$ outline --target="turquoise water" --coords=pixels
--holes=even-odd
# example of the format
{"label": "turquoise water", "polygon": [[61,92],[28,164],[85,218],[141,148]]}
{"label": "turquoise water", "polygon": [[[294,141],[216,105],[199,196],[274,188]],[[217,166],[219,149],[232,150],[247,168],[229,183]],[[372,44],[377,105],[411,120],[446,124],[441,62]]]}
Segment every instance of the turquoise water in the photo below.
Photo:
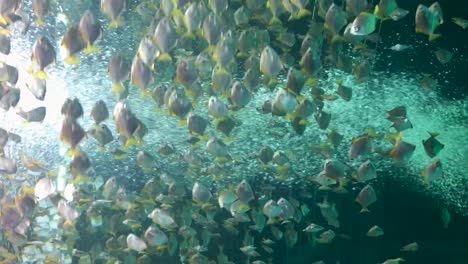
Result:
{"label": "turquoise water", "polygon": [[[26,168],[20,158],[20,153],[43,163],[58,190],[53,196],[37,202],[25,239],[31,243],[6,242],[4,247],[19,257],[17,263],[44,263],[47,256],[55,263],[90,263],[85,260],[91,255],[92,263],[135,263],[137,258],[147,256],[150,263],[229,263],[217,258],[223,252],[232,263],[311,263],[322,260],[326,263],[376,263],[401,256],[411,263],[425,263],[437,249],[447,255],[447,263],[465,263],[466,251],[457,229],[468,214],[466,171],[468,151],[468,117],[466,99],[454,99],[443,96],[436,90],[427,92],[420,84],[422,73],[407,72],[376,65],[369,81],[358,84],[352,74],[341,71],[332,66],[324,66],[319,75],[318,86],[328,94],[334,94],[337,79],[354,90],[350,103],[340,99],[326,101],[323,110],[333,114],[329,128],[334,128],[344,136],[341,144],[327,156],[312,150],[327,139],[327,130],[320,130],[312,116],[303,135],[296,134],[286,118],[260,113],[257,109],[268,98],[273,99],[277,91],[261,85],[246,108],[232,114],[242,124],[235,128],[227,145],[232,161],[217,164],[214,171],[209,169],[216,161],[206,150],[204,141],[193,147],[185,142],[190,133],[176,118],[161,109],[155,111],[156,103],[150,98],[141,98],[139,89],[127,82],[129,95],[125,101],[131,110],[148,128],[143,145],[127,148],[125,159],[117,160],[110,154],[110,150],[123,145],[116,139],[102,151],[90,136],[80,144],[79,149],[88,155],[92,163],[88,181],[79,184],[73,181],[68,169],[70,161],[67,147],[58,140],[63,119],[60,110],[66,98],[78,98],[85,113],[78,123],[87,130],[94,124],[89,114],[96,100],[104,100],[111,113],[118,100],[111,91],[111,82],[107,75],[107,63],[116,52],[121,52],[129,64],[135,54],[143,31],[149,26],[154,12],[152,5],[138,13],[138,1],[130,1],[123,17],[124,25],[114,30],[107,30],[108,18],[100,12],[97,1],[59,1],[53,4],[54,15],[46,17],[46,28],[32,24],[26,34],[12,33],[12,52],[0,59],[20,70],[19,80],[16,86],[22,90],[18,106],[27,109],[46,105],[47,114],[43,122],[27,124],[12,109],[0,115],[0,127],[21,136],[21,143],[9,142],[4,149],[6,157],[13,157],[19,165],[15,175],[1,175],[8,197],[18,196],[22,186],[34,186],[39,179],[46,177],[46,172],[34,173]],[[368,183],[376,190],[378,201],[370,207],[371,213],[359,214],[360,206],[355,202],[356,196],[365,184],[350,181],[345,194],[320,189],[312,179],[322,171],[325,158],[342,160],[350,168],[345,175],[348,180],[363,160],[349,160],[347,156],[353,138],[372,127],[383,136],[374,140],[375,147],[390,148],[392,144],[382,138],[392,124],[386,118],[386,111],[401,105],[405,106],[414,128],[402,131],[404,141],[414,144],[416,148],[410,160],[401,164],[376,153],[369,155],[377,170],[377,178]],[[47,93],[44,101],[37,101],[25,86],[31,76],[25,70],[30,64],[30,50],[37,37],[47,35],[58,52],[62,35],[71,24],[77,22],[86,8],[90,8],[103,25],[104,33],[97,45],[99,53],[91,55],[79,54],[79,65],[65,65],[60,54],[55,64],[47,68]],[[175,200],[167,211],[174,217],[178,228],[161,228],[170,239],[169,249],[156,250],[152,248],[139,252],[128,248],[127,236],[131,233],[141,237],[152,222],[147,216],[154,209],[164,206],[155,193],[149,195],[142,191],[143,185],[150,179],[158,183],[164,196]],[[244,179],[252,186],[255,198],[249,203],[248,221],[235,224],[236,234],[224,226],[226,219],[233,219],[230,211],[218,207],[217,201],[220,191],[235,187]],[[121,199],[138,205],[136,210],[116,209],[116,199],[107,197],[114,204],[99,211],[104,223],[94,226],[87,211],[93,201],[104,199],[102,186],[110,177],[116,177],[118,185],[128,194]],[[282,223],[266,224],[260,233],[252,228],[255,212],[260,212],[258,218],[266,220],[261,211],[266,201],[283,197],[294,203],[295,218]],[[428,138],[428,130],[440,133],[437,139],[446,146],[437,156],[443,163],[444,177],[425,186],[419,172],[432,160],[426,155],[421,141]],[[66,183],[71,183],[89,202],[67,201],[80,215],[72,223],[72,231],[68,232],[57,210],[57,202],[64,194]],[[288,172],[285,177],[279,176],[276,165],[263,166],[255,156],[264,144],[285,153],[289,160]],[[213,196],[210,202],[216,209],[206,210],[192,203],[191,190],[196,181],[208,187]],[[336,237],[331,244],[318,244],[313,236],[303,231],[312,222],[336,232]],[[329,225],[317,205],[326,199],[336,205],[340,227]],[[159,83],[173,84],[174,68],[162,69],[156,65],[151,89]],[[136,156],[141,149],[154,156],[153,169],[144,172],[137,164]],[[210,94],[206,91],[194,104],[194,113],[208,117],[207,105]],[[201,160],[199,167],[192,167],[181,157],[191,151],[197,153]],[[370,239],[365,234],[373,224],[384,228],[384,236]],[[448,208],[453,220],[449,229],[444,229],[440,214],[442,208]],[[414,241],[419,242],[421,250],[415,253],[400,252],[398,248]],[[259,256],[249,258],[239,249],[249,245],[254,246]],[[297,242],[291,243],[283,237],[275,237],[275,229],[289,235],[297,234]],[[175,149],[175,154],[163,155],[157,150],[164,144],[171,144]],[[215,128],[216,119],[207,128],[208,136],[224,138]],[[110,118],[104,122],[117,139],[116,123]],[[286,84],[286,72],[282,71],[278,77],[277,89]],[[132,229],[122,223],[126,219],[137,220],[139,226]],[[193,237],[183,237],[182,226],[193,228]],[[273,253],[265,248],[264,238],[274,240]],[[376,48],[385,53],[393,43],[382,42]],[[112,238],[120,240],[114,248],[105,244]],[[180,188],[185,195],[173,195],[173,188]],[[444,249],[444,242],[454,247],[454,253]],[[207,91],[211,81],[203,81],[200,85]],[[303,95],[309,98],[310,85],[305,87]],[[24,10],[31,14],[30,3],[24,3]],[[413,43],[415,49],[424,49],[425,44]],[[139,201],[135,196],[151,200],[149,204]],[[233,78],[240,80],[243,74],[241,69]],[[311,211],[306,214],[299,209],[305,205]],[[1,209],[4,216],[8,203],[4,202]],[[85,252],[72,255],[72,248]],[[386,60],[379,56],[378,63]],[[454,63],[464,60],[457,57]],[[3,234],[8,230],[2,225]],[[175,53],[186,54],[178,49]],[[410,15],[413,24],[413,9]]]}

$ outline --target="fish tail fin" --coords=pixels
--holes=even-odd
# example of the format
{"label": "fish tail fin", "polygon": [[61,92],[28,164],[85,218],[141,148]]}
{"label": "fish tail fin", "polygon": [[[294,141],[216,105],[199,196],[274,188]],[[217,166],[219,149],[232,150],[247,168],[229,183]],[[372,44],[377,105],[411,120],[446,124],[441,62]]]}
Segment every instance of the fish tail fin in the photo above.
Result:
{"label": "fish tail fin", "polygon": [[370,210],[367,208],[365,207],[361,209],[360,212],[361,213],[370,213]]}
{"label": "fish tail fin", "polygon": [[117,160],[122,160],[126,157],[125,156],[124,154],[120,155],[114,155],[114,159]]}
{"label": "fish tail fin", "polygon": [[278,17],[274,16],[273,16],[271,20],[269,21],[269,25],[272,26],[282,25],[282,23],[280,19]]}
{"label": "fish tail fin", "polygon": [[216,50],[216,46],[214,45],[210,45],[205,49],[205,53],[206,52],[209,54],[213,54],[213,58],[215,61],[214,53],[215,53],[214,51]]}
{"label": "fish tail fin", "polygon": [[77,57],[73,56],[69,56],[65,58],[64,61],[66,63],[71,65],[75,65],[79,63],[79,61]]}
{"label": "fish tail fin", "polygon": [[87,54],[97,54],[99,52],[99,48],[98,48],[95,46],[89,43],[85,49],[84,48],[84,53]]}
{"label": "fish tail fin", "polygon": [[199,141],[207,141],[208,139],[208,134],[202,134],[204,135],[200,135],[199,139],[201,140]]}
{"label": "fish tail fin", "polygon": [[379,5],[376,5],[374,9],[374,13],[373,13],[377,18],[381,19],[382,17],[380,13],[380,10]]}
{"label": "fish tail fin", "polygon": [[158,58],[159,61],[164,62],[172,62],[172,58],[171,57],[168,53],[162,53]]}
{"label": "fish tail fin", "polygon": [[10,34],[10,30],[5,28],[0,28],[0,34],[3,35],[9,35]]}
{"label": "fish tail fin", "polygon": [[288,19],[288,21],[294,21],[299,19],[300,17],[299,18],[298,14],[292,14],[292,12]]}
{"label": "fish tail fin", "polygon": [[443,36],[440,34],[430,34],[429,37],[429,41],[433,41]]}
{"label": "fish tail fin", "polygon": [[286,174],[288,172],[289,168],[289,166],[287,165],[282,165],[278,167],[277,172],[280,174]]}
{"label": "fish tail fin", "polygon": [[367,136],[372,138],[377,136],[377,131],[373,128],[369,128],[366,130]]}
{"label": "fish tail fin", "polygon": [[236,55],[237,58],[242,59],[246,58],[250,55],[246,52],[244,51],[239,51]]}
{"label": "fish tail fin", "polygon": [[131,136],[133,137],[128,138],[125,143],[125,146],[123,147],[127,148],[133,145],[139,145],[141,144],[139,140],[138,141],[135,137]]}
{"label": "fish tail fin", "polygon": [[35,22],[37,26],[41,27],[45,26],[45,23],[43,19],[41,18],[37,18],[35,21]]}
{"label": "fish tail fin", "polygon": [[26,68],[26,72],[30,74],[32,74],[34,70],[34,66],[32,65],[30,65],[30,66]]}
{"label": "fish tail fin", "polygon": [[306,85],[311,86],[316,86],[318,83],[318,79],[316,78],[311,77],[307,79],[306,84]]}
{"label": "fish tail fin", "polygon": [[233,141],[235,139],[232,137],[226,136],[228,137],[224,137],[223,140],[224,143],[229,143]]}
{"label": "fish tail fin", "polygon": [[119,27],[120,27],[121,23],[121,19],[119,16],[117,19],[113,19],[109,25],[109,29],[115,29]]}
{"label": "fish tail fin", "polygon": [[353,179],[359,182],[360,182],[360,179],[358,174],[357,171],[353,171],[351,177]]}
{"label": "fish tail fin", "polygon": [[306,119],[301,119],[299,122],[300,125],[305,125],[306,126],[310,124],[310,123],[311,122]]}
{"label": "fish tail fin", "polygon": [[385,135],[385,139],[389,140],[390,142],[395,143],[401,140],[402,136],[402,133],[400,132],[396,132],[398,133],[386,133]]}
{"label": "fish tail fin", "polygon": [[333,43],[331,44],[333,44],[337,42],[344,42],[344,37],[340,35],[336,34],[338,35],[334,35],[331,42]]}
{"label": "fish tail fin", "polygon": [[172,16],[175,17],[182,17],[180,18],[184,19],[184,15],[180,9],[176,8],[174,8],[172,12]]}
{"label": "fish tail fin", "polygon": [[145,174],[148,174],[152,172],[153,168],[154,167],[143,167],[142,169]]}
{"label": "fish tail fin", "polygon": [[340,178],[338,181],[338,186],[339,184],[338,188],[343,189],[345,189],[350,181],[349,179],[344,178]]}
{"label": "fish tail fin", "polygon": [[151,91],[150,91],[147,89],[142,89],[140,93],[140,97],[143,98],[151,97]]}
{"label": "fish tail fin", "polygon": [[187,39],[194,40],[196,39],[196,35],[192,32],[188,31],[184,33],[183,36],[184,37]]}
{"label": "fish tail fin", "polygon": [[268,83],[268,87],[272,90],[275,88],[278,83],[278,80],[275,78],[273,78],[269,80]]}
{"label": "fish tail fin", "polygon": [[153,107],[153,111],[157,113],[165,113],[165,111],[159,107],[155,107],[154,109]]}
{"label": "fish tail fin", "polygon": [[164,245],[160,245],[156,247],[156,251],[162,251],[167,249],[170,247],[166,244],[162,244]]}
{"label": "fish tail fin", "polygon": [[181,126],[186,126],[187,124],[187,120],[186,119],[182,119],[178,121],[178,125]]}
{"label": "fish tail fin", "polygon": [[197,94],[196,93],[193,89],[184,89],[185,95],[189,97],[195,98]]}
{"label": "fish tail fin", "polygon": [[0,15],[0,23],[7,25],[13,22],[12,21],[8,16],[7,16]]}
{"label": "fish tail fin", "polygon": [[42,70],[37,71],[39,72],[34,73],[34,76],[35,78],[44,79],[44,80],[47,79],[47,74]]}
{"label": "fish tail fin", "polygon": [[45,162],[36,160],[30,160],[30,163],[37,166],[41,166],[45,165]]}
{"label": "fish tail fin", "polygon": [[47,172],[47,176],[50,177],[57,177],[58,176],[58,172],[54,170],[50,170]]}
{"label": "fish tail fin", "polygon": [[310,16],[311,14],[312,13],[308,10],[304,8],[301,8],[298,13],[297,16],[299,19],[304,17],[306,16]]}
{"label": "fish tail fin", "polygon": [[70,149],[67,153],[67,154],[70,158],[71,157],[75,155],[76,155],[80,154],[80,150],[76,148],[74,148]]}
{"label": "fish tail fin", "polygon": [[203,30],[200,28],[195,31],[195,35],[199,37],[203,37]]}
{"label": "fish tail fin", "polygon": [[307,97],[303,95],[299,94],[301,93],[295,93],[297,92],[290,90],[292,89],[287,89],[296,96],[296,100],[299,102],[300,102],[307,99]]}
{"label": "fish tail fin", "polygon": [[112,83],[112,87],[111,88],[112,92],[119,94],[123,92],[125,88],[124,87],[123,83],[122,82],[118,82],[116,83]]}
{"label": "fish tail fin", "polygon": [[278,223],[280,221],[276,218],[268,218],[267,223],[265,224],[270,225],[274,225]]}
{"label": "fish tail fin", "polygon": [[73,222],[69,220],[67,220],[62,224],[65,226],[69,226],[67,227],[74,226]]}
{"label": "fish tail fin", "polygon": [[205,211],[210,209],[214,206],[210,203],[209,202],[205,203],[201,205],[201,209]]}
{"label": "fish tail fin", "polygon": [[126,156],[126,154],[124,153],[120,153],[122,154],[114,154],[113,157],[115,160],[123,160]]}
{"label": "fish tail fin", "polygon": [[72,182],[75,184],[77,184],[89,182],[89,176],[81,175],[79,175],[73,179]]}
{"label": "fish tail fin", "polygon": [[34,187],[30,186],[25,186],[21,187],[21,192],[25,195],[35,194],[34,193]]}
{"label": "fish tail fin", "polygon": [[290,112],[292,113],[288,113],[285,115],[285,119],[288,120],[294,120],[297,116],[298,115],[294,112]]}

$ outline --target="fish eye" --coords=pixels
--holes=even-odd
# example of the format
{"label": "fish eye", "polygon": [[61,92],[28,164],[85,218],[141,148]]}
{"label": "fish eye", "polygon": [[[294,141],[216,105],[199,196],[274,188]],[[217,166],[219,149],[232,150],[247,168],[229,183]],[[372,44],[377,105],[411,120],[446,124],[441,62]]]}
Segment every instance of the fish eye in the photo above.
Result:
{"label": "fish eye", "polygon": [[358,26],[354,26],[353,29],[355,31],[359,31],[360,29],[360,27]]}

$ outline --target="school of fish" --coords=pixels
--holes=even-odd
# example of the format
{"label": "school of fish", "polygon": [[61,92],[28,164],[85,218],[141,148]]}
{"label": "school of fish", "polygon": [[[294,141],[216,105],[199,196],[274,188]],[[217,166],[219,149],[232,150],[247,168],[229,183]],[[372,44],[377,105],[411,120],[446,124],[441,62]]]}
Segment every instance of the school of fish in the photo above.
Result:
{"label": "school of fish", "polygon": [[[421,169],[421,180],[428,186],[444,177],[443,161],[436,156],[445,149],[437,131],[430,131],[417,146],[404,140],[402,131],[414,128],[405,105],[395,105],[381,116],[389,121],[386,131],[370,126],[347,142],[327,105],[339,100],[346,102],[353,100],[353,84],[334,79],[332,94],[322,87],[321,79],[326,68],[335,68],[354,75],[356,85],[372,79],[372,65],[382,23],[392,23],[414,13],[415,33],[427,35],[429,41],[437,41],[441,36],[437,27],[445,22],[441,6],[436,1],[430,7],[420,4],[415,11],[399,8],[395,0],[381,0],[376,6],[365,0],[345,0],[339,5],[330,0],[141,0],[137,5],[126,0],[100,0],[100,10],[75,10],[81,14],[79,21],[70,21],[60,40],[39,36],[31,48],[29,69],[19,69],[0,61],[0,107],[4,112],[13,111],[26,123],[42,123],[48,113],[45,106],[25,110],[17,106],[23,92],[31,93],[39,102],[47,96],[47,81],[58,63],[80,68],[80,58],[96,56],[107,48],[99,44],[108,31],[115,31],[124,26],[129,16],[143,16],[150,11],[151,22],[142,30],[136,53],[127,58],[125,47],[113,54],[108,63],[107,77],[112,83],[107,92],[115,96],[116,103],[112,105],[98,97],[90,112],[86,113],[79,98],[69,98],[61,104],[60,142],[67,149],[65,156],[68,164],[55,170],[25,153],[5,154],[5,145],[21,143],[22,136],[0,127],[0,263],[276,263],[273,257],[275,244],[284,243],[290,249],[296,246],[301,236],[312,246],[331,244],[335,239],[358,240],[340,232],[339,197],[355,189],[356,213],[371,214],[380,194],[372,186],[379,178],[379,161],[387,160],[404,167],[417,148],[422,148],[432,161]],[[277,126],[287,127],[289,135],[302,139],[310,157],[323,168],[315,174],[312,169],[305,180],[308,191],[286,192],[278,186],[297,176],[298,153],[287,148],[278,149],[265,144],[255,153],[232,152],[233,145],[250,143],[236,141],[236,133],[243,125],[241,113],[255,108],[255,115],[271,115],[271,138],[282,137],[274,131]],[[34,27],[47,28],[52,19],[59,19],[58,1],[34,0],[27,4],[20,0],[0,0],[0,54],[10,55],[13,34],[23,34]],[[128,161],[130,153],[135,153],[136,166],[141,169],[145,184],[138,190],[131,190],[117,177],[102,178],[93,168],[93,158],[81,147],[85,141],[93,141],[95,148],[110,153],[115,160]],[[144,123],[137,108],[130,108],[130,102],[138,97],[160,114],[177,121],[173,125],[186,129],[185,152],[168,143],[151,147],[154,151],[143,150],[148,134],[158,125]],[[33,182],[24,182],[18,190],[9,190],[9,183],[21,167],[36,175]],[[233,177],[245,163],[272,178],[270,182],[257,180],[249,176]],[[178,175],[172,175],[164,170],[164,159],[185,164]],[[312,125],[321,131],[322,142],[312,144],[304,134]],[[440,48],[434,54],[441,64],[449,63],[452,57],[451,51]],[[381,227],[374,225],[363,235],[373,240],[386,235]],[[288,26],[301,20],[308,29],[304,35],[294,34]],[[28,74],[27,91],[15,87],[19,74]],[[401,244],[401,253],[418,251],[418,242]],[[382,256],[381,263],[399,263],[405,261],[402,257]],[[450,21],[466,30],[467,20],[453,16]],[[447,228],[450,221],[450,213],[445,208],[440,216]],[[388,49],[398,52],[414,47],[398,44]],[[88,128],[82,126],[85,118],[94,124]],[[338,154],[344,145],[348,152]],[[266,91],[274,96],[262,98]]]}

